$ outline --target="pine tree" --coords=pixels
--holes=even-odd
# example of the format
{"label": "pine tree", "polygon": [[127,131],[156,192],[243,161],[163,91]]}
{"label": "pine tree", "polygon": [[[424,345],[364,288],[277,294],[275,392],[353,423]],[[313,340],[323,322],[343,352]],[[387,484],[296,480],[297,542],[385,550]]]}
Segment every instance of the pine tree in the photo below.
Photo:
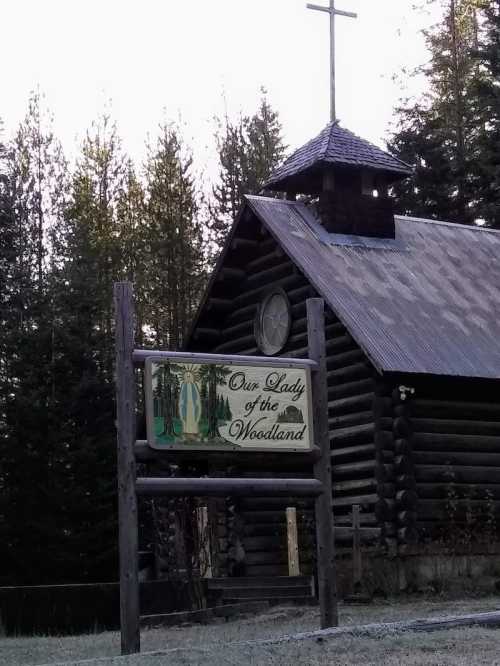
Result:
{"label": "pine tree", "polygon": [[147,323],[151,341],[157,348],[174,350],[179,348],[199,301],[205,280],[202,229],[197,217],[198,211],[198,195],[195,188],[192,172],[192,158],[186,149],[178,131],[173,125],[163,125],[155,145],[150,146],[146,166],[146,205],[148,244],[147,300],[148,304]]}
{"label": "pine tree", "polygon": [[404,160],[415,165],[415,178],[395,186],[399,211],[406,214],[443,218],[462,223],[472,223],[478,215],[472,184],[475,165],[474,137],[478,123],[477,107],[472,92],[478,73],[477,64],[473,56],[473,50],[477,46],[478,34],[477,12],[481,4],[480,0],[434,0],[443,6],[444,16],[442,23],[425,34],[430,54],[430,65],[419,70],[427,78],[429,90],[418,103],[409,103],[397,109],[398,126],[388,146]]}
{"label": "pine tree", "polygon": [[2,231],[8,233],[11,256],[5,278],[5,295],[8,300],[10,313],[3,332],[3,409],[5,454],[3,462],[9,475],[10,497],[5,519],[9,536],[9,547],[15,555],[11,572],[14,581],[42,582],[52,578],[62,536],[58,505],[59,471],[62,453],[54,436],[56,430],[54,388],[54,332],[57,325],[54,314],[51,266],[60,262],[58,232],[67,197],[66,164],[61,149],[50,128],[50,122],[39,94],[31,96],[25,120],[21,123],[10,147],[7,163],[7,177],[10,204],[9,217],[11,224]]}
{"label": "pine tree", "polygon": [[474,53],[478,73],[472,86],[473,99],[477,100],[478,126],[473,138],[476,161],[474,172],[475,176],[473,184],[479,215],[489,226],[500,227],[500,162],[499,157],[500,143],[500,0],[489,0],[484,6],[482,14],[482,30]]}
{"label": "pine tree", "polygon": [[222,248],[229,228],[235,220],[244,200],[244,194],[257,194],[274,169],[282,160],[285,154],[285,148],[282,137],[282,129],[277,112],[272,109],[267,99],[267,92],[262,88],[259,108],[252,117],[240,115],[237,121],[231,121],[227,115],[222,119],[216,118],[217,127],[215,136],[219,163],[219,182],[213,187],[211,203],[209,207],[210,215],[209,227],[216,254]]}

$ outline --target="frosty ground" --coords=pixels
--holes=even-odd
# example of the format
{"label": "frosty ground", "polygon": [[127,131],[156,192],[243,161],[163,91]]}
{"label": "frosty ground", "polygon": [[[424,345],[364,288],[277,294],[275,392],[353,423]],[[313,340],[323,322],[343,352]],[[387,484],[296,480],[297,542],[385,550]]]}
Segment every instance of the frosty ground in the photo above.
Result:
{"label": "frosty ground", "polygon": [[[333,664],[337,665],[406,664],[452,664],[457,665],[500,664],[500,629],[464,628],[428,633],[403,633],[383,630],[375,638],[357,637],[352,635],[320,640],[289,641],[270,645],[246,642],[318,629],[319,623],[318,610],[314,608],[279,607],[258,615],[227,622],[218,621],[208,625],[196,625],[142,631],[142,654],[125,658],[118,657],[120,640],[118,632],[65,637],[0,638],[0,665],[25,666],[64,664],[95,666],[169,666],[202,664],[206,666],[244,665],[248,664],[282,666]],[[402,600],[374,603],[362,606],[340,605],[340,622],[342,626],[381,622],[387,622],[500,610],[500,596],[472,600]]]}

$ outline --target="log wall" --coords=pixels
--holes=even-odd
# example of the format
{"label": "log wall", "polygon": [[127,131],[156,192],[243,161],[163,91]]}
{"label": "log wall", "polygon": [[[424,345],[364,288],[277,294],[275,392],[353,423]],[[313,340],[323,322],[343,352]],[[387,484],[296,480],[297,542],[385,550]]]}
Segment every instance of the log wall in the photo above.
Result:
{"label": "log wall", "polygon": [[[361,538],[372,543],[381,537],[383,523],[377,517],[384,514],[385,495],[390,496],[392,491],[385,481],[379,458],[376,454],[374,419],[374,371],[363,353],[331,310],[327,309],[326,316],[329,411],[329,422],[332,448],[334,511],[338,526],[336,537],[339,546],[349,547],[352,504],[361,503]],[[281,356],[304,358],[308,357],[306,299],[319,296],[303,275],[275,242],[254,219],[240,221],[239,228],[211,290],[190,344],[190,350],[217,353],[260,355],[254,335],[254,321],[259,303],[270,287],[281,286],[287,294],[291,305],[292,321],[290,335]],[[314,552],[313,501],[292,498],[247,498],[218,503],[213,519],[217,524],[219,575],[287,575],[286,507],[297,506],[301,567],[306,574],[310,570],[309,553]],[[305,465],[301,457],[285,454],[271,457],[267,454],[254,454],[243,462],[233,458],[231,468],[218,466],[209,470],[212,475],[231,474],[238,476],[312,476],[312,464]]]}
{"label": "log wall", "polygon": [[411,432],[409,442],[412,464],[409,470],[418,500],[415,508],[414,519],[420,541],[440,539],[453,541],[460,538],[474,542],[494,540],[500,519],[500,394],[494,382],[476,382],[460,380],[445,382],[435,379],[432,383],[416,382],[414,395],[409,398],[406,408],[410,417]]}

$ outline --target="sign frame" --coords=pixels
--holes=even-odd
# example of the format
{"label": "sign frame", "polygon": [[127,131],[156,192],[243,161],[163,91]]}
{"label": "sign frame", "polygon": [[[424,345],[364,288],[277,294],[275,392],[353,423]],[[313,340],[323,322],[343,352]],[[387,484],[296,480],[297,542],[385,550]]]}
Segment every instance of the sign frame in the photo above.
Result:
{"label": "sign frame", "polygon": [[[304,453],[309,454],[315,447],[314,416],[312,396],[312,389],[311,366],[315,364],[307,359],[296,360],[292,358],[228,356],[198,353],[166,352],[156,353],[152,351],[144,358],[144,382],[147,441],[149,447],[156,451],[177,451],[198,453],[202,452],[255,453]],[[306,387],[306,400],[308,412],[308,446],[298,447],[246,446],[239,446],[228,441],[220,444],[184,440],[170,444],[157,444],[154,429],[152,365],[155,363],[169,361],[176,363],[239,366],[303,370]]]}

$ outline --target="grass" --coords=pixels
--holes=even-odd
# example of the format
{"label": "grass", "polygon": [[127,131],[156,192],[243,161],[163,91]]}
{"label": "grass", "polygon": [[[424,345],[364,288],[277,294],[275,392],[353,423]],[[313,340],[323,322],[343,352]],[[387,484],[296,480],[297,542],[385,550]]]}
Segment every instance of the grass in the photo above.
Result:
{"label": "grass", "polygon": [[[500,630],[478,628],[456,629],[431,633],[394,633],[383,631],[375,638],[347,636],[320,640],[290,641],[272,645],[246,644],[233,645],[238,642],[252,641],[317,629],[319,625],[318,609],[285,607],[272,609],[261,615],[228,622],[142,631],[142,652],[173,650],[167,654],[143,654],[120,659],[120,640],[118,632],[65,637],[0,638],[0,665],[5,666],[32,666],[44,664],[76,664],[88,659],[87,666],[170,666],[199,664],[205,666],[243,665],[247,664],[281,666],[293,664],[310,666],[332,664],[338,665],[407,664],[459,665],[500,664]],[[417,600],[377,603],[364,606],[340,605],[340,624],[346,625],[382,622],[490,611],[500,607],[500,596],[479,600],[461,600],[449,601]]]}

